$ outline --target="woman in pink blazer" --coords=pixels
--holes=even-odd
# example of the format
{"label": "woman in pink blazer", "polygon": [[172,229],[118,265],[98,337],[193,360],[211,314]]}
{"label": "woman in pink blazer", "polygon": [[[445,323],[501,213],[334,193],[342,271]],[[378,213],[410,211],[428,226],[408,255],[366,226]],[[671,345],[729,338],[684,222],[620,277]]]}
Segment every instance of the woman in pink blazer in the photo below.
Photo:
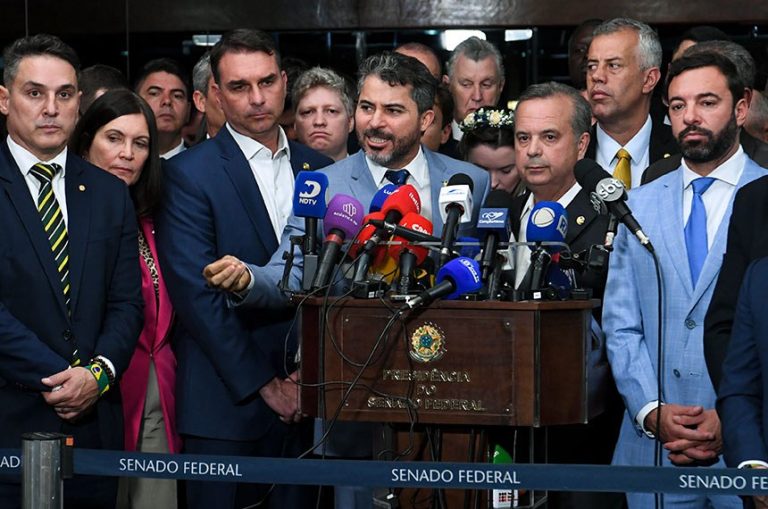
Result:
{"label": "woman in pink blazer", "polygon": [[[125,422],[125,449],[130,451],[178,453],[182,445],[175,427],[175,377],[176,361],[170,342],[170,336],[173,320],[173,311],[157,257],[152,216],[161,195],[161,169],[158,150],[156,125],[152,111],[143,99],[129,90],[112,90],[99,97],[82,116],[72,137],[71,149],[95,165],[123,180],[130,188],[139,223],[139,259],[142,275],[142,292],[144,300],[144,326],[127,371],[119,375]],[[121,481],[118,507],[135,509],[160,507],[177,508],[175,480],[126,478]]]}

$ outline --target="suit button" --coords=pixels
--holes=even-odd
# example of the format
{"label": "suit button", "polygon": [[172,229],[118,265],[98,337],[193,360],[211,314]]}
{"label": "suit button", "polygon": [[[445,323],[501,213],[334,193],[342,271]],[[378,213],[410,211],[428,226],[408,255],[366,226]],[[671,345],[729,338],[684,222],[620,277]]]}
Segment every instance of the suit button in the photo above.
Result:
{"label": "suit button", "polygon": [[674,368],[673,373],[675,377],[680,378],[681,375],[680,374],[679,370],[675,369]]}
{"label": "suit button", "polygon": [[690,319],[686,319],[685,322],[685,326],[689,329],[693,329],[696,327],[696,323],[694,320]]}
{"label": "suit button", "polygon": [[69,341],[71,340],[73,335],[70,329],[66,329],[62,334],[62,336],[65,341]]}

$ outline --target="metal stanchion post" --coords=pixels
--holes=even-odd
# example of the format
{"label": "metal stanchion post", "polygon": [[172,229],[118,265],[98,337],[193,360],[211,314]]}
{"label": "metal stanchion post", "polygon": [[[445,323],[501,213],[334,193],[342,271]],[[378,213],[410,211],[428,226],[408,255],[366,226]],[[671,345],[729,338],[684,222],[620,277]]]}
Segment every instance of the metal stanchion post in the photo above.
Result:
{"label": "metal stanchion post", "polygon": [[58,433],[41,432],[25,433],[22,437],[22,509],[61,509],[63,505],[63,475],[62,464],[66,435]]}

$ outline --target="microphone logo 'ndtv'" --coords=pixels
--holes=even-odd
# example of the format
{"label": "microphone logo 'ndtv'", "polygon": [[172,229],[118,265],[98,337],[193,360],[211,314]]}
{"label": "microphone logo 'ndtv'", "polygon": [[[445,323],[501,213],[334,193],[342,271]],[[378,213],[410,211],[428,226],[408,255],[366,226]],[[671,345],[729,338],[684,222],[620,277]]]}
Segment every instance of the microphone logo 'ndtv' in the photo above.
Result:
{"label": "microphone logo 'ndtv'", "polygon": [[298,203],[302,205],[309,205],[313,206],[317,204],[317,198],[320,194],[322,190],[322,185],[318,182],[310,180],[306,180],[305,183],[305,189],[299,192],[298,199]]}

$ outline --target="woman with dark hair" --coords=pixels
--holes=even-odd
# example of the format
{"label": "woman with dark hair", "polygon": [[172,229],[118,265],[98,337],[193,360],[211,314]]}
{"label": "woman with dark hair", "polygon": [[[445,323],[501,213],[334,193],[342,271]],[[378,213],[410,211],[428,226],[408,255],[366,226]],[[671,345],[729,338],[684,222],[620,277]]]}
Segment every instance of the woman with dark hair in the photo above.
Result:
{"label": "woman with dark hair", "polygon": [[480,109],[468,115],[459,125],[464,134],[458,145],[459,153],[463,159],[488,171],[491,181],[491,188],[504,190],[514,195],[520,194],[525,190],[515,166],[514,131],[514,113],[508,110],[500,110]]}
{"label": "woman with dark hair", "polygon": [[[145,322],[129,367],[120,379],[125,423],[125,449],[130,451],[178,453],[182,445],[175,427],[175,377],[176,361],[170,343],[173,310],[163,280],[155,247],[153,217],[161,195],[161,171],[155,119],[152,111],[146,102],[130,90],[123,89],[109,91],[97,99],[83,115],[77,125],[69,147],[88,161],[121,179],[129,186],[139,222],[138,234]],[[158,507],[173,508],[177,506],[175,480],[126,478],[121,480],[119,507],[142,508]]]}

